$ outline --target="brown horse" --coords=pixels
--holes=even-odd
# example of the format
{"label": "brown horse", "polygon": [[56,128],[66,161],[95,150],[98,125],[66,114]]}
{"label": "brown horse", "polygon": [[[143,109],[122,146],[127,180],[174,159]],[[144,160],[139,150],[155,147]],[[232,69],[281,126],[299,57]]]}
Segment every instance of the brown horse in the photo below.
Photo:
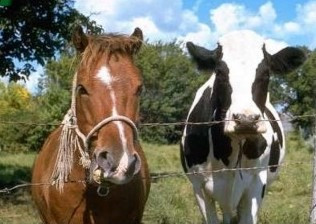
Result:
{"label": "brown horse", "polygon": [[85,35],[80,26],[73,32],[73,42],[80,55],[80,62],[73,82],[72,105],[64,119],[63,124],[48,137],[35,162],[33,170],[32,183],[53,183],[50,185],[32,186],[32,195],[44,223],[55,224],[137,224],[141,221],[150,186],[148,167],[144,154],[138,141],[136,124],[138,120],[139,104],[139,97],[142,87],[142,79],[139,71],[133,63],[133,55],[137,53],[142,43],[143,35],[141,30],[137,27],[131,36],[112,34],[100,36]]}

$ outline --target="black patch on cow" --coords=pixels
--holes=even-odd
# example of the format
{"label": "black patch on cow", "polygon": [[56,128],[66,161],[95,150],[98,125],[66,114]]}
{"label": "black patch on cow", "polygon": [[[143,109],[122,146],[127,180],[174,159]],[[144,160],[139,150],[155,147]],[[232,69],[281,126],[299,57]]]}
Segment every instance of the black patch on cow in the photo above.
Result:
{"label": "black patch on cow", "polygon": [[229,161],[228,158],[231,154],[232,153],[231,140],[228,136],[224,135],[224,124],[216,124],[211,127],[211,131],[213,144],[214,156],[217,160],[222,160],[223,163],[227,166],[229,165]]}
{"label": "black patch on cow", "polygon": [[250,138],[246,138],[246,140],[242,147],[242,151],[245,156],[249,159],[256,159],[260,157],[264,152],[267,146],[267,143],[265,139],[262,135],[258,135],[258,137]]}
{"label": "black patch on cow", "polygon": [[265,183],[262,188],[262,194],[261,195],[262,199],[263,199],[265,195],[265,191],[266,185]]}
{"label": "black patch on cow", "polygon": [[281,129],[277,121],[274,120],[276,119],[273,115],[271,111],[267,108],[265,108],[265,112],[267,116],[267,118],[268,118],[273,130],[273,132],[277,133],[277,135],[279,142],[281,146],[282,148],[283,146],[283,138],[282,134]]}
{"label": "black patch on cow", "polygon": [[[229,164],[228,158],[231,154],[232,150],[230,138],[224,134],[224,122],[210,126],[206,125],[187,125],[186,136],[184,143],[184,157],[188,166],[189,167],[206,162],[210,147],[209,142],[209,130],[211,127],[212,141],[213,141],[214,157],[219,160],[222,160],[227,167]],[[230,85],[228,76],[229,70],[225,62],[221,61],[217,65],[215,70],[216,76],[214,83],[213,90],[209,87],[205,89],[201,98],[194,108],[189,116],[188,121],[193,122],[221,121],[225,118],[227,110],[231,104],[231,97],[232,89]]]}
{"label": "black patch on cow", "polygon": [[[186,137],[184,141],[184,145],[183,149],[184,155],[183,155],[187,163],[188,167],[206,162],[209,151],[209,137],[208,132],[209,126],[205,125],[187,125],[186,132]],[[199,101],[194,108],[190,114],[188,118],[188,122],[205,122],[209,121],[212,113],[211,108],[212,108],[211,103],[211,88],[209,87],[205,89],[203,94]],[[185,164],[181,164],[185,166]]]}
{"label": "black patch on cow", "polygon": [[[225,119],[226,113],[231,104],[231,97],[232,89],[229,83],[229,78],[228,76],[229,70],[225,62],[220,62],[216,70],[216,78],[214,84],[214,89],[212,97],[212,101],[216,109],[214,114],[213,121],[221,121]],[[213,143],[214,157],[219,160],[221,160],[227,167],[229,164],[228,158],[232,152],[231,139],[224,134],[224,122],[217,124],[211,126],[212,141]]]}
{"label": "black patch on cow", "polygon": [[192,57],[192,58],[196,63],[199,70],[212,71],[217,67],[217,63],[221,60],[223,55],[222,52],[222,46],[218,44],[218,47],[214,50],[209,50],[203,47],[196,45],[195,44],[191,42],[187,42],[186,46],[187,46],[188,51]]}
{"label": "black patch on cow", "polygon": [[272,71],[277,74],[285,74],[291,72],[304,63],[306,59],[307,58],[305,53],[301,49],[293,47],[286,47],[275,54],[270,56],[265,56],[266,61],[267,60]]}
{"label": "black patch on cow", "polygon": [[273,166],[269,168],[271,172],[276,172],[276,171],[278,167],[276,165],[280,164],[279,163],[280,153],[280,145],[279,141],[274,139],[274,137],[273,136],[272,141],[270,155],[269,162],[269,166]]}
{"label": "black patch on cow", "polygon": [[255,80],[252,85],[252,96],[254,101],[258,107],[261,111],[263,114],[265,107],[265,105],[267,97],[269,81],[270,76],[269,73],[269,68],[265,61],[262,61],[258,66],[258,67],[256,70],[256,75]]}

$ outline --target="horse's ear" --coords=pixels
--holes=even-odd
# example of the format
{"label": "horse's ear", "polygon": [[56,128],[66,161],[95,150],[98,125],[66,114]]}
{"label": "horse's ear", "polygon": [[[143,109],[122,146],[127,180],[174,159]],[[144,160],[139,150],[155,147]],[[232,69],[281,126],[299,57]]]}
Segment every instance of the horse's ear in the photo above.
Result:
{"label": "horse's ear", "polygon": [[131,34],[132,37],[136,37],[137,38],[141,41],[143,41],[143,33],[141,29],[137,27],[133,30],[135,31]]}
{"label": "horse's ear", "polygon": [[78,25],[74,28],[72,36],[72,41],[77,51],[81,53],[82,52],[83,52],[88,44],[88,38],[83,31],[82,27]]}
{"label": "horse's ear", "polygon": [[134,30],[134,31],[131,35],[132,38],[137,38],[138,41],[137,42],[133,48],[134,53],[137,53],[141,46],[143,41],[143,33],[141,29],[137,27]]}

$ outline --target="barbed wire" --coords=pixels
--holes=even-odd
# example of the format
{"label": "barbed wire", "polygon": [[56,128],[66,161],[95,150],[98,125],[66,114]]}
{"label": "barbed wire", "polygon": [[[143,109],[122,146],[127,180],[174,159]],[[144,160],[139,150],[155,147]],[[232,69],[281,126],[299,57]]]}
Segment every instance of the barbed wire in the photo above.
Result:
{"label": "barbed wire", "polygon": [[[225,119],[223,120],[218,121],[198,122],[190,122],[186,121],[174,122],[157,122],[139,123],[140,128],[141,127],[158,126],[174,126],[195,125],[212,125],[221,123],[229,121],[240,121],[240,119]],[[18,125],[39,126],[59,126],[63,124],[61,123],[44,123],[30,122],[18,121],[4,120],[0,120],[0,125]],[[287,114],[281,114],[287,116],[290,118],[274,119],[265,119],[259,120],[259,122],[264,121],[274,122],[283,121],[292,121],[304,118],[312,118],[312,117],[316,118],[316,114],[312,114],[302,115],[291,116]]]}
{"label": "barbed wire", "polygon": [[[286,166],[303,165],[303,164],[312,165],[312,161],[308,162],[289,162],[276,165],[260,166],[255,167],[239,168],[226,168],[215,170],[194,171],[190,172],[182,172],[178,171],[166,172],[151,173],[149,178],[141,178],[144,179],[148,179],[152,181],[152,183],[154,183],[161,179],[173,178],[177,178],[189,176],[192,176],[200,174],[212,174],[224,172],[248,171],[261,170],[273,168],[284,167]],[[35,186],[54,186],[54,181],[50,182],[27,183],[25,183],[16,185],[12,187],[7,187],[0,189],[0,194],[10,194],[15,190],[28,187]],[[89,181],[85,180],[70,180],[64,183],[67,184],[80,183],[82,184],[89,183]],[[118,185],[111,185],[113,186],[109,186],[109,188],[117,186]]]}

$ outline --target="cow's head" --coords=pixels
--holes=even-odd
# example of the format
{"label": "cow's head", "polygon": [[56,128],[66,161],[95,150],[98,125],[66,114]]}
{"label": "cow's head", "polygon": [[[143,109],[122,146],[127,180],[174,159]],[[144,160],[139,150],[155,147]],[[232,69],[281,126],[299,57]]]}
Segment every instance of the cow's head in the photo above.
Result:
{"label": "cow's head", "polygon": [[292,71],[302,64],[305,61],[306,57],[303,51],[297,48],[291,47],[287,47],[272,55],[267,52],[263,39],[254,33],[249,31],[244,31],[237,39],[231,35],[221,38],[216,50],[210,50],[196,45],[191,42],[187,42],[187,48],[193,59],[197,64],[199,69],[214,72],[215,76],[212,95],[213,105],[212,115],[214,120],[227,120],[224,125],[224,133],[231,135],[252,135],[266,132],[266,123],[263,116],[268,94],[268,88],[269,80],[271,75],[283,75]]}

